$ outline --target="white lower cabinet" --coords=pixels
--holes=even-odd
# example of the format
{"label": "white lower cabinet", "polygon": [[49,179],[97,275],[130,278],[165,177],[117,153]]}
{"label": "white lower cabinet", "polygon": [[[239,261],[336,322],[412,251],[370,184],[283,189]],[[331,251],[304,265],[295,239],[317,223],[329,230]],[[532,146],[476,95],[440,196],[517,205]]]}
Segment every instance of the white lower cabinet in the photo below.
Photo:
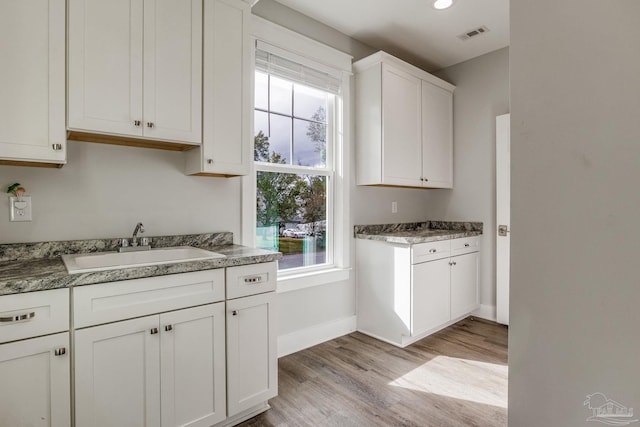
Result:
{"label": "white lower cabinet", "polygon": [[449,321],[451,317],[450,303],[451,297],[450,293],[449,280],[450,268],[448,259],[443,259],[435,261],[426,262],[412,266],[412,276],[413,286],[412,305],[411,309],[412,315],[412,322],[411,335],[419,335],[433,329]]}
{"label": "white lower cabinet", "polygon": [[227,301],[227,383],[228,413],[230,417],[260,404],[277,395],[277,361],[275,317],[275,291]]}
{"label": "white lower cabinet", "polygon": [[480,237],[464,238],[411,245],[394,244],[380,241],[356,239],[358,290],[357,294],[358,320],[358,330],[364,333],[393,344],[403,347],[459,320],[478,308],[479,246]]}
{"label": "white lower cabinet", "polygon": [[58,334],[24,340],[0,345],[0,426],[31,426],[70,427],[70,387],[69,334],[65,332]]}
{"label": "white lower cabinet", "polygon": [[225,370],[224,303],[217,303],[82,329],[75,332],[76,406],[76,426],[114,426],[118,425],[153,426],[198,426],[207,427],[225,419]]}
{"label": "white lower cabinet", "polygon": [[464,255],[457,256],[451,258],[451,274],[450,278],[451,288],[451,318],[456,319],[469,313],[478,308],[478,289],[479,267],[479,252],[474,252]]}
{"label": "white lower cabinet", "polygon": [[69,293],[67,289],[60,289],[1,296],[0,301],[0,426],[69,427],[71,422],[69,327]]}

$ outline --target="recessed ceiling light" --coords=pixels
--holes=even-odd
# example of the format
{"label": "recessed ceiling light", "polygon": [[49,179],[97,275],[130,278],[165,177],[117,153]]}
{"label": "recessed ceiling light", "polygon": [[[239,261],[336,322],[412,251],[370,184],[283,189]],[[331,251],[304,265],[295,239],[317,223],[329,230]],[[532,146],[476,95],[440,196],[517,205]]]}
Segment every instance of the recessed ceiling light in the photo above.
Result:
{"label": "recessed ceiling light", "polygon": [[435,0],[433,4],[433,8],[440,10],[446,9],[452,6],[454,0]]}

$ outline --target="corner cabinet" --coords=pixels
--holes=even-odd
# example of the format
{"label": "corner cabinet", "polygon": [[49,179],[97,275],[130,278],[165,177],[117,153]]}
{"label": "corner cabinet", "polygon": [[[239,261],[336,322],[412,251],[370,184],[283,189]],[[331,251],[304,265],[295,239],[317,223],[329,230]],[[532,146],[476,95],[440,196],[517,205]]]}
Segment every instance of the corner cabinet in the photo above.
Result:
{"label": "corner cabinet", "polygon": [[200,144],[202,121],[202,34],[203,0],[69,0],[68,27],[68,124],[70,139],[144,146],[181,150]]}
{"label": "corner cabinet", "polygon": [[428,73],[383,52],[379,52],[352,64],[355,72],[356,118],[356,140],[357,184],[429,188],[453,188],[453,96],[454,86]]}
{"label": "corner cabinet", "polygon": [[35,0],[31,1],[0,1],[0,56],[4,64],[0,69],[0,160],[0,165],[12,165],[61,167],[66,161],[65,96],[65,0]]}
{"label": "corner cabinet", "polygon": [[408,245],[403,245],[371,240],[356,239],[358,290],[358,331],[398,346],[403,347],[460,320],[478,308],[479,252],[480,236]]}
{"label": "corner cabinet", "polygon": [[252,157],[250,152],[252,133],[250,125],[252,114],[252,97],[251,86],[252,78],[251,43],[250,38],[251,6],[240,0],[204,0],[203,81],[203,140],[200,148],[186,152],[186,173],[190,175],[213,176],[232,176],[247,175]]}

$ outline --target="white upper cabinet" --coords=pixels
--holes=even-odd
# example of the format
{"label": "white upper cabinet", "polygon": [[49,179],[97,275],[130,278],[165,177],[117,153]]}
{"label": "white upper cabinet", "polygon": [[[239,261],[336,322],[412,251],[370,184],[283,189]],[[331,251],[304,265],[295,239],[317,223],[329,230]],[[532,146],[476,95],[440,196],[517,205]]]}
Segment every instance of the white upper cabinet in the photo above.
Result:
{"label": "white upper cabinet", "polygon": [[204,0],[203,113],[203,139],[201,149],[187,152],[186,173],[192,175],[231,176],[246,175],[249,171],[249,162],[253,159],[250,152],[252,103],[251,80],[252,73],[250,34],[250,6],[241,0]]}
{"label": "white upper cabinet", "polygon": [[[182,143],[189,145],[199,144],[201,140],[202,42],[202,0],[69,0],[69,57],[68,78],[69,82],[68,129],[82,133],[82,137],[73,137],[69,139],[83,139],[88,134],[104,134]],[[97,142],[108,142],[105,138]]]}
{"label": "white upper cabinet", "polygon": [[435,188],[453,188],[453,152],[452,103],[454,86],[394,57],[383,52],[379,52],[352,64],[356,74],[356,138],[357,184]]}
{"label": "white upper cabinet", "polygon": [[0,55],[3,64],[0,69],[0,164],[6,164],[59,167],[66,162],[65,97],[65,0],[32,0],[28,1],[0,1]]}
{"label": "white upper cabinet", "polygon": [[386,184],[413,186],[421,186],[420,178],[422,174],[422,163],[420,155],[409,155],[409,153],[422,153],[421,126],[421,80],[410,74],[387,64],[382,64],[382,97],[388,107],[383,107],[384,123],[382,130],[382,155],[384,160],[382,164],[382,176]]}

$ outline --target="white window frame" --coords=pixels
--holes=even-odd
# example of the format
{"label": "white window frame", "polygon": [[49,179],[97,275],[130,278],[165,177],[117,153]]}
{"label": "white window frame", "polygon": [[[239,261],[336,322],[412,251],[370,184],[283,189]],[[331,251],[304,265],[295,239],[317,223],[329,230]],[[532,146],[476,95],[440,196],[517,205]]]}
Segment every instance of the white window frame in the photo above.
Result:
{"label": "white window frame", "polygon": [[[326,162],[333,162],[333,171],[328,176],[334,183],[327,188],[327,224],[333,227],[332,237],[326,244],[332,246],[332,258],[325,264],[289,270],[278,271],[278,292],[286,292],[350,279],[350,245],[351,239],[350,226],[349,185],[350,143],[349,139],[350,119],[350,96],[351,56],[252,14],[253,53],[255,54],[255,41],[259,40],[277,48],[279,55],[286,55],[291,59],[301,64],[320,70],[330,70],[341,76],[340,95],[335,98],[335,120],[333,128],[333,156]],[[252,159],[249,174],[242,179],[242,245],[255,247],[256,213],[255,199],[256,189],[256,170]],[[248,70],[252,75],[252,82],[255,74],[255,63],[252,56],[252,63]],[[287,172],[286,167],[278,166],[276,172]],[[304,173],[299,167],[292,173]],[[254,88],[252,84],[251,101],[254,99]],[[320,169],[314,169],[309,171],[316,175]],[[253,130],[250,137],[253,145]]]}

